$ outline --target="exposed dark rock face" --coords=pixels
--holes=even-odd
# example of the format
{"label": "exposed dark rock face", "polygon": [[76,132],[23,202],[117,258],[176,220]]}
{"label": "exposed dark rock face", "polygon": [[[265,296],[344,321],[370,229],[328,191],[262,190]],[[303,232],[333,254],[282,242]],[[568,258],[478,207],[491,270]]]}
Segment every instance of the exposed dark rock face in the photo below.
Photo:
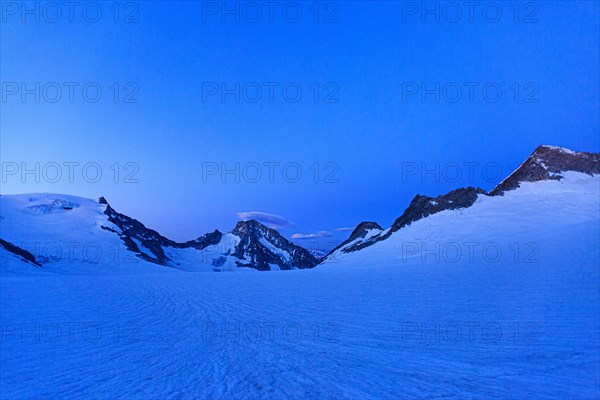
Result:
{"label": "exposed dark rock face", "polygon": [[253,220],[239,222],[231,233],[239,237],[240,241],[235,247],[233,255],[240,260],[235,263],[240,267],[251,267],[263,271],[271,270],[270,264],[278,265],[280,269],[287,270],[294,268],[313,268],[318,264],[318,260],[305,249],[290,242],[282,236],[275,230],[267,227]]}
{"label": "exposed dark rock face", "polygon": [[354,230],[351,234],[348,240],[352,241],[359,238],[363,238],[372,230],[377,230],[381,231],[384,229],[380,225],[375,222],[361,222]]}
{"label": "exposed dark rock face", "polygon": [[[162,236],[157,232],[151,229],[147,228],[140,222],[132,218],[117,212],[109,205],[102,196],[98,203],[104,201],[107,206],[104,212],[108,217],[108,220],[119,228],[121,232],[117,232],[113,229],[104,226],[101,228],[117,233],[124,243],[127,249],[135,253],[139,257],[147,261],[162,265],[168,265],[169,259],[164,252],[163,247],[171,246],[176,247],[177,243]],[[135,240],[137,240],[147,249],[152,253],[148,254],[141,250]]]}
{"label": "exposed dark rock face", "polygon": [[[328,255],[333,253],[339,250],[345,253],[353,252],[369,246],[376,242],[379,238],[379,234],[384,230],[381,226],[375,222],[364,221],[360,223],[353,231],[348,239],[330,251]],[[358,239],[364,239],[370,231],[374,230],[379,231],[379,233],[372,236],[368,239],[352,245],[350,244]]]}
{"label": "exposed dark rock face", "polygon": [[35,257],[32,253],[17,246],[0,238],[0,246],[9,252],[14,254],[19,257],[24,261],[28,263],[32,264],[38,267],[42,267],[42,265],[36,261]]}
{"label": "exposed dark rock face", "polygon": [[[115,211],[102,196],[99,201],[99,203],[103,200],[107,205],[105,212],[110,222],[120,228],[121,232],[118,232],[113,229],[102,226],[103,229],[112,231],[118,234],[124,243],[127,249],[135,253],[139,257],[147,261],[162,265],[167,265],[170,260],[164,251],[164,247],[180,248],[178,249],[192,248],[202,250],[208,246],[218,244],[222,238],[223,234],[217,230],[200,237],[197,239],[183,243],[178,243],[163,236],[154,230],[148,228],[137,220]],[[140,242],[142,246],[150,251],[151,255],[142,251],[134,239]]]}
{"label": "exposed dark rock face", "polygon": [[388,237],[393,233],[406,226],[414,222],[436,213],[447,210],[453,210],[467,208],[473,205],[477,199],[478,195],[486,193],[483,189],[474,187],[467,187],[454,190],[446,194],[434,198],[420,195],[416,195],[402,215],[395,221],[390,229],[381,239],[382,240]]}
{"label": "exposed dark rock face", "polygon": [[217,230],[206,234],[194,240],[189,241],[182,243],[177,243],[172,247],[181,248],[193,248],[199,250],[201,250],[209,246],[218,244],[223,236],[221,232]]}
{"label": "exposed dark rock face", "polygon": [[532,182],[546,180],[559,180],[563,178],[560,173],[568,171],[582,172],[588,174],[600,174],[600,153],[576,152],[559,147],[542,145],[537,148],[528,159],[507,178],[492,190],[488,193],[493,196],[500,195],[507,191],[513,190],[519,187],[521,182]]}

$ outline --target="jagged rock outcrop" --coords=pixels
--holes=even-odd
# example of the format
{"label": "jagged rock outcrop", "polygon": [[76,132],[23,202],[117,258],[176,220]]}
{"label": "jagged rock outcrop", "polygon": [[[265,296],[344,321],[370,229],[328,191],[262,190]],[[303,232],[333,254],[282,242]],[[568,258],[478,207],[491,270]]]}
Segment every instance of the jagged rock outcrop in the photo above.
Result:
{"label": "jagged rock outcrop", "polygon": [[501,195],[505,192],[518,188],[522,182],[532,182],[544,180],[559,180],[563,178],[560,174],[567,171],[574,171],[589,174],[600,174],[600,153],[577,152],[561,147],[542,145],[535,149],[531,156],[508,177],[488,193],[493,196]]}
{"label": "jagged rock outcrop", "polygon": [[385,239],[395,232],[412,223],[428,216],[447,210],[453,210],[465,208],[472,206],[477,199],[478,195],[486,194],[483,189],[475,187],[468,187],[454,190],[446,194],[438,196],[434,198],[428,196],[416,195],[402,215],[395,221],[389,231],[381,237],[381,241]]}
{"label": "jagged rock outcrop", "polygon": [[[110,222],[118,227],[119,231],[115,231],[113,228],[102,226],[103,229],[117,233],[127,248],[129,250],[135,253],[139,257],[147,261],[162,265],[168,265],[169,258],[164,251],[164,247],[175,247],[179,244],[164,237],[154,230],[148,228],[136,219],[129,217],[114,210],[102,196],[99,200],[99,204],[106,204],[106,208],[104,212]],[[141,245],[144,249],[140,249]]]}
{"label": "jagged rock outcrop", "polygon": [[380,225],[375,222],[366,221],[359,224],[354,230],[351,234],[348,240],[352,241],[359,238],[364,238],[370,233],[374,230],[379,231],[383,231],[383,229]]}
{"label": "jagged rock outcrop", "polygon": [[353,252],[369,246],[377,241],[384,229],[376,222],[366,221],[360,223],[353,231],[348,239],[330,251],[328,255],[340,251],[344,253]]}
{"label": "jagged rock outcrop", "polygon": [[173,247],[178,248],[193,248],[197,250],[202,250],[209,246],[218,244],[222,240],[223,234],[218,230],[206,234],[194,240],[189,241],[182,243],[177,243],[171,246]]}
{"label": "jagged rock outcrop", "polygon": [[0,238],[0,247],[4,248],[7,251],[13,254],[18,257],[25,262],[35,265],[37,267],[42,267],[41,263],[37,262],[35,257],[32,253]]}

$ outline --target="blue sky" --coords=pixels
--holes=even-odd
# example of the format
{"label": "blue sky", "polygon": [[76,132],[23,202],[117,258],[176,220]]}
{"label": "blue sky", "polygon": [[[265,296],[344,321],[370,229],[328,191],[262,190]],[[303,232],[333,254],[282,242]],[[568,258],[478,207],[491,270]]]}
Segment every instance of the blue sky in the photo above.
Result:
{"label": "blue sky", "polygon": [[[1,43],[2,108],[1,123],[2,193],[55,192],[90,197],[104,195],[116,209],[177,240],[189,240],[216,228],[229,232],[241,216],[265,218],[286,236],[315,235],[323,248],[342,240],[350,233],[344,230],[368,219],[388,227],[416,194],[438,195],[460,186],[475,185],[489,190],[541,144],[553,144],[583,151],[600,151],[599,2],[522,2],[480,3],[500,7],[474,10],[471,22],[464,4],[459,19],[447,3],[425,2],[425,6],[439,15],[426,13],[421,2],[320,2],[318,17],[313,3],[280,2],[271,15],[263,3],[225,3],[234,12],[222,14],[222,2],[151,2],[119,3],[118,16],[111,3],[94,3],[102,13],[97,19],[94,7],[73,10],[72,21],[64,7],[60,16],[42,3],[28,2],[29,15],[20,3],[2,4]],[[39,183],[34,173],[21,176],[22,168],[34,169],[40,163]],[[296,239],[298,243],[315,248],[316,239]],[[258,22],[253,22],[257,9],[263,14]],[[103,94],[93,103],[97,87]],[[58,163],[62,178],[55,179]]]}

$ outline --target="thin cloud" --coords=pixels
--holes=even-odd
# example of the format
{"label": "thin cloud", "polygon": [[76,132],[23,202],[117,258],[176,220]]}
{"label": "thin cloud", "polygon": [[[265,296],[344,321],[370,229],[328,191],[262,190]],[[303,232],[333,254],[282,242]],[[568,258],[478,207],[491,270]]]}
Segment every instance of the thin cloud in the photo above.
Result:
{"label": "thin cloud", "polygon": [[249,212],[238,212],[237,215],[240,219],[245,220],[255,220],[261,223],[270,228],[275,229],[280,229],[294,225],[292,222],[279,215],[264,212],[253,211]]}
{"label": "thin cloud", "polygon": [[335,231],[344,232],[348,231],[352,231],[356,228],[352,227],[343,227],[339,228],[336,228]]}
{"label": "thin cloud", "polygon": [[320,232],[306,234],[296,233],[291,236],[292,239],[308,239],[323,238],[332,237],[333,235],[331,232],[327,231],[318,231]]}

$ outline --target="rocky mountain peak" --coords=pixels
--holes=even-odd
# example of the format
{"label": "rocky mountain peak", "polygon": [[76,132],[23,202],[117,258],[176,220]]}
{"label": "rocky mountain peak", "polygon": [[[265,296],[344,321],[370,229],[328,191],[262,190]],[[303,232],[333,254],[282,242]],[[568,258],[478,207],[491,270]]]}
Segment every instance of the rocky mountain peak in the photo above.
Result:
{"label": "rocky mountain peak", "polygon": [[545,180],[559,180],[563,178],[562,173],[568,171],[572,171],[584,173],[591,175],[596,174],[600,174],[600,153],[577,152],[562,147],[545,145],[541,145],[535,149],[533,153],[508,177],[488,193],[493,196],[498,195],[502,195],[504,192],[518,188],[522,182],[533,182]]}
{"label": "rocky mountain peak", "polygon": [[364,238],[370,231],[375,230],[383,231],[383,229],[378,223],[369,221],[365,221],[360,223],[354,230],[351,234],[348,240],[352,241],[359,238]]}
{"label": "rocky mountain peak", "polygon": [[234,228],[231,233],[237,236],[256,235],[264,235],[268,233],[274,234],[272,233],[279,234],[275,230],[267,227],[259,222],[255,220],[243,220],[238,222]]}
{"label": "rocky mountain peak", "polygon": [[355,251],[369,246],[377,241],[383,229],[377,222],[365,221],[359,224],[352,232],[348,239],[346,240],[329,252],[330,255],[338,251],[346,253]]}
{"label": "rocky mountain peak", "polygon": [[434,198],[422,195],[416,195],[402,215],[396,220],[389,231],[382,239],[384,239],[396,231],[416,221],[436,213],[447,210],[452,210],[470,207],[474,204],[479,194],[486,194],[483,189],[476,187],[467,187],[454,190]]}
{"label": "rocky mountain peak", "polygon": [[318,264],[318,260],[304,248],[297,246],[286,239],[274,229],[269,228],[255,220],[246,220],[240,221],[230,233],[240,238],[240,242],[236,246],[233,253],[239,260],[238,266],[246,266],[248,262],[255,268],[259,270],[270,270],[274,264],[281,269],[304,268],[312,268]]}

